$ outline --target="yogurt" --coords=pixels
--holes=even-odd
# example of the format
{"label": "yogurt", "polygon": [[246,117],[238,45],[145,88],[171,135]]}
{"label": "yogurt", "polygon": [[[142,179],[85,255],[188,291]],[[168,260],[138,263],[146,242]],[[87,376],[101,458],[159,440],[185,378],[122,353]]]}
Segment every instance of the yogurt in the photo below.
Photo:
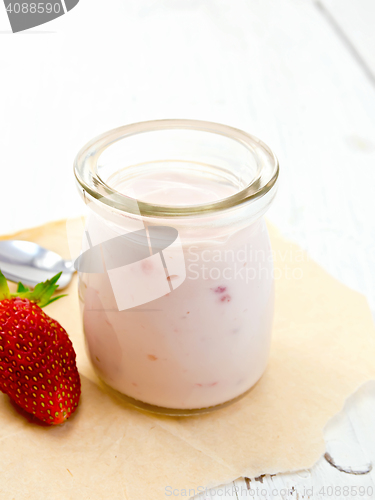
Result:
{"label": "yogurt", "polygon": [[[155,407],[186,410],[201,409],[223,404],[245,393],[259,380],[266,367],[270,346],[274,301],[272,256],[267,230],[262,217],[236,227],[216,229],[216,223],[221,217],[220,212],[209,222],[205,231],[194,231],[194,225],[188,223],[178,228],[185,264],[186,276],[181,284],[153,301],[120,311],[108,273],[80,273],[79,287],[85,335],[89,356],[100,378],[111,387],[132,399]],[[138,177],[117,180],[113,186],[116,191],[142,201],[158,205],[187,206],[213,202],[227,198],[239,191],[234,182],[216,181],[185,169],[173,169],[169,164],[164,169],[160,165]],[[141,260],[134,266],[133,283],[153,283],[159,270]],[[87,227],[90,235],[101,234],[105,221],[93,212],[88,218]],[[173,273],[166,278],[171,285],[180,277]],[[175,220],[167,220],[166,224],[174,227]],[[133,287],[131,281],[123,286]],[[116,226],[109,231],[116,234]]]}

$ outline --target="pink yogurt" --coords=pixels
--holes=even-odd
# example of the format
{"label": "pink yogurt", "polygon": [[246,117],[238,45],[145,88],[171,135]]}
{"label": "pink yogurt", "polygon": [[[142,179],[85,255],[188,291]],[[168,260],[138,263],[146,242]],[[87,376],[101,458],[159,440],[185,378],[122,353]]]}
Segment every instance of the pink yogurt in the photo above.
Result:
{"label": "pink yogurt", "polygon": [[[263,218],[254,216],[248,223],[217,228],[220,213],[204,230],[195,232],[190,223],[178,227],[185,264],[186,277],[170,273],[166,279],[171,284],[169,292],[149,302],[120,311],[108,273],[80,274],[80,294],[82,305],[84,328],[89,355],[98,374],[107,384],[126,396],[146,404],[169,409],[193,410],[223,404],[245,393],[259,380],[266,367],[270,345],[274,302],[273,269],[269,238]],[[115,190],[151,204],[182,206],[213,202],[230,196],[236,192],[235,187],[196,176],[159,170],[115,185]],[[132,275],[135,283],[150,283],[159,278],[160,269],[155,267],[153,261],[143,260],[133,265]],[[87,227],[94,244],[101,241],[96,236],[102,234],[103,220],[93,213],[89,217]],[[118,227],[106,225],[107,238],[119,233]],[[133,281],[125,283],[128,293]],[[174,226],[174,221],[166,220],[167,225]]]}

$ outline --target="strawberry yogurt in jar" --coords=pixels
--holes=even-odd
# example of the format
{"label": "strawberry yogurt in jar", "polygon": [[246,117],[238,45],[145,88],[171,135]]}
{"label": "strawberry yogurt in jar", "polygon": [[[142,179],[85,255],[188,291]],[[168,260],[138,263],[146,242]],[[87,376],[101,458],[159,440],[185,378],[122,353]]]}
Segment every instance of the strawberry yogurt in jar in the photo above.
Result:
{"label": "strawberry yogurt in jar", "polygon": [[108,132],[93,140],[80,151],[75,161],[75,177],[88,209],[81,254],[75,263],[79,276],[79,293],[87,350],[97,374],[103,382],[120,393],[132,404],[147,410],[172,415],[190,415],[223,407],[244,395],[261,377],[266,367],[270,347],[274,302],[273,263],[269,239],[263,216],[275,196],[278,176],[278,162],[269,148],[257,138],[234,128],[209,122],[186,120],[161,120],[128,125]]}

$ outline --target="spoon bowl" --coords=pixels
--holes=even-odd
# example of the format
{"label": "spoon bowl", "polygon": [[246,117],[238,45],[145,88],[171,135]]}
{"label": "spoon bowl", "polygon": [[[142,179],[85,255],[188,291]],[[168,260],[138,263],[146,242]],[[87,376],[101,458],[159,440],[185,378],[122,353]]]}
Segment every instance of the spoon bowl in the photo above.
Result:
{"label": "spoon bowl", "polygon": [[35,243],[21,240],[4,240],[0,242],[0,270],[7,279],[14,282],[22,282],[25,286],[34,287],[41,282],[51,278],[61,271],[62,274],[58,282],[60,290],[66,287],[70,282],[75,271],[73,261],[65,260],[58,254],[52,251],[46,249]]}

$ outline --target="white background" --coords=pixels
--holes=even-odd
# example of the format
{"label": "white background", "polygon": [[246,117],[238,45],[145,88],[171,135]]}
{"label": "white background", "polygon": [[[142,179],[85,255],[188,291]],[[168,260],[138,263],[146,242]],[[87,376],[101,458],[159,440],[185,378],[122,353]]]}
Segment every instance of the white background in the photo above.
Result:
{"label": "white background", "polygon": [[241,128],[260,137],[273,148],[280,160],[281,170],[280,193],[268,216],[287,236],[297,241],[336,276],[349,285],[366,293],[375,311],[375,258],[375,195],[375,94],[374,81],[332,26],[326,12],[333,14],[370,68],[375,70],[374,39],[375,8],[372,0],[337,0],[326,0],[325,7],[309,0],[165,0],[83,0],[67,15],[27,32],[12,35],[5,10],[0,8],[0,126],[1,204],[0,234],[80,213],[83,206],[74,186],[72,164],[76,153],[82,145],[101,132],[123,124],[158,118],[192,118],[216,121]]}
{"label": "white background", "polygon": [[375,310],[375,0],[80,0],[78,6],[61,18],[24,33],[12,34],[5,11],[0,4],[0,234],[81,213],[82,203],[74,187],[72,163],[79,148],[99,133],[127,123],[157,118],[191,118],[215,121],[241,128],[263,139],[278,155],[281,168],[280,191],[268,216],[286,236],[300,243],[312,256],[341,281],[364,293]]}

